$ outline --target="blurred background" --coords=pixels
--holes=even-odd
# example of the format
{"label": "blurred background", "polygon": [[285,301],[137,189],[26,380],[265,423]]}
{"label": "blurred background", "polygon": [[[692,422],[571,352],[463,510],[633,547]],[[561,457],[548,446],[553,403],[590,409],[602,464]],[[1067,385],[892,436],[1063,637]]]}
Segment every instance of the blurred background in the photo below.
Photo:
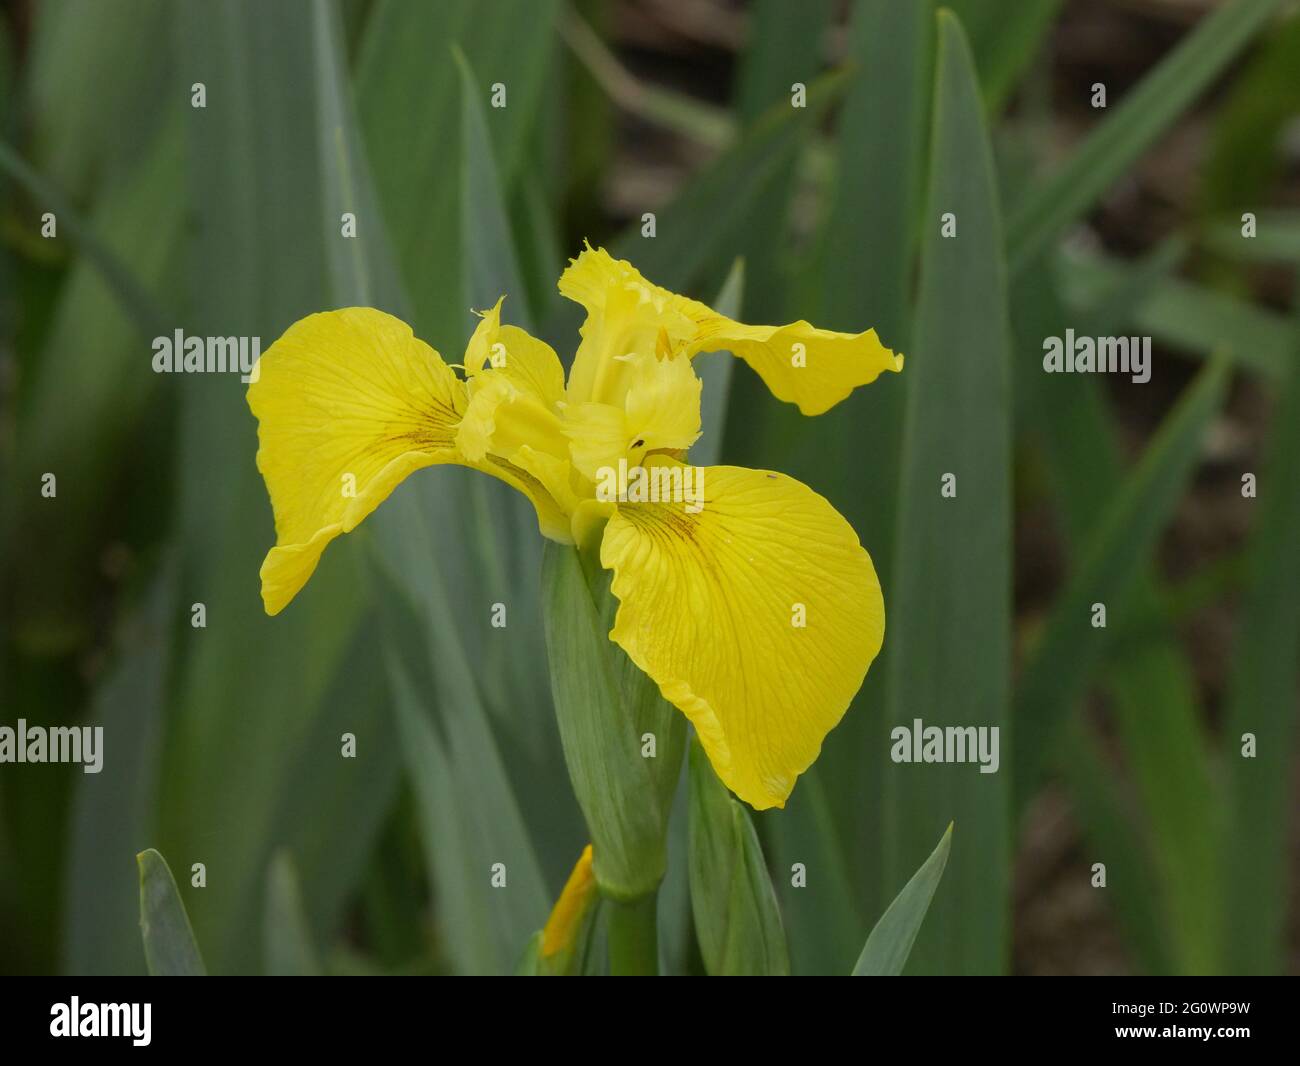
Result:
{"label": "blurred background", "polygon": [[[280,618],[262,615],[256,574],[274,533],[239,375],[153,373],[154,336],[260,336],[264,348],[304,313],[363,302],[397,313],[454,363],[481,308],[508,292],[505,315],[572,356],[580,317],[553,286],[585,236],[633,260],[651,280],[707,301],[738,299],[745,321],[878,330],[909,364],[816,420],[777,403],[743,365],[710,378],[702,459],[778,469],[802,478],[850,518],[880,571],[890,621],[883,656],[784,811],[757,815],[798,973],[847,973],[878,916],[955,818],[952,857],[909,967],[913,972],[1055,974],[1297,972],[1296,736],[1300,585],[1300,304],[1300,15],[1281,0],[951,0],[979,80],[938,39],[931,0],[437,0],[175,0],[5,0],[0,6],[1,725],[102,725],[105,767],[0,764],[0,971],[17,974],[142,972],[135,853],[156,846],[170,862],[211,972],[510,972],[586,841],[554,731],[537,597],[540,542],[525,506],[502,487],[448,468],[420,473],[326,558],[310,586]],[[889,728],[915,719],[1002,727],[1001,769],[891,764]],[[1153,337],[1152,380],[1042,373],[1043,340],[1065,333]],[[676,816],[660,913],[664,969],[698,973],[684,874],[684,827]],[[937,494],[946,471],[961,471],[956,501]],[[509,867],[504,893],[487,885],[492,862]],[[508,604],[507,629],[489,626],[492,603]],[[957,214],[958,241],[939,236],[946,211]],[[807,888],[789,887],[792,863],[807,865]]]}

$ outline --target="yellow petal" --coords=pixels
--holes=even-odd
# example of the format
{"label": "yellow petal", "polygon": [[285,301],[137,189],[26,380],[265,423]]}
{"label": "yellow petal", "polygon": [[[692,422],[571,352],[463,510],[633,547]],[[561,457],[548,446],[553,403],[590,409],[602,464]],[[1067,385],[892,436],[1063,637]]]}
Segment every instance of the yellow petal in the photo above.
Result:
{"label": "yellow petal", "polygon": [[258,467],[266,482],[274,512],[277,541],[261,568],[263,602],[268,615],[280,612],[309,579],[329,541],[351,530],[378,506],[408,474],[425,466],[459,461],[453,438],[465,404],[464,385],[431,347],[413,336],[411,328],[397,318],[371,308],[351,308],[311,315],[293,324],[263,355],[246,396],[259,425]]}
{"label": "yellow petal", "polygon": [[660,357],[643,353],[632,357],[630,379],[624,403],[633,451],[687,450],[700,437],[702,384],[689,360],[683,357]]}
{"label": "yellow petal", "polygon": [[696,329],[690,319],[675,307],[676,296],[648,282],[628,262],[613,259],[606,251],[589,247],[564,271],[557,286],[561,294],[584,305],[588,313],[580,332],[582,338],[568,379],[567,400],[572,407],[588,401],[622,407],[628,387],[631,368],[627,355],[667,355],[678,349],[692,337]]}
{"label": "yellow petal", "polygon": [[[589,363],[581,367],[586,377],[578,379],[585,388],[608,356],[594,351],[635,350],[688,355],[725,350],[747,361],[778,399],[797,404],[804,415],[820,414],[848,396],[854,388],[870,383],[884,371],[901,371],[904,359],[883,346],[874,330],[853,334],[817,329],[804,320],[783,326],[748,326],[719,314],[703,303],[675,294],[646,280],[629,262],[613,259],[606,251],[588,247],[565,272],[560,282],[560,293],[583,304],[589,312],[584,328],[584,346],[593,349]],[[635,329],[627,328],[628,309],[621,310],[624,327],[615,344],[609,337],[613,293],[636,293],[635,306],[660,319],[664,329],[658,334],[648,322]],[[589,391],[575,398],[617,402]],[[570,396],[574,399],[574,380],[570,381]],[[575,374],[581,366],[575,359]]]}
{"label": "yellow petal", "polygon": [[588,402],[568,407],[562,428],[570,439],[571,456],[574,466],[585,478],[596,480],[601,468],[616,465],[619,457],[625,455],[630,442],[627,431],[626,416],[622,408],[608,404]]}
{"label": "yellow petal", "polygon": [[819,329],[802,320],[785,326],[747,326],[709,310],[704,304],[697,305],[702,311],[697,321],[699,329],[686,352],[693,357],[696,353],[726,350],[746,361],[779,400],[796,404],[804,415],[819,415],[846,398],[856,387],[871,383],[884,371],[902,371],[904,359],[883,346],[873,329],[856,335]]}
{"label": "yellow petal", "polygon": [[541,953],[544,959],[554,959],[562,953],[572,952],[576,947],[585,917],[597,896],[597,886],[592,869],[592,845],[588,844],[584,849],[549,916],[543,931]]}
{"label": "yellow petal", "polygon": [[626,390],[622,406],[590,402],[567,406],[563,429],[571,441],[571,453],[574,465],[587,479],[600,480],[602,470],[616,469],[621,459],[633,466],[641,464],[650,453],[687,450],[700,436],[701,383],[687,357],[662,358],[642,352],[624,357]]}
{"label": "yellow petal", "polygon": [[465,358],[465,371],[471,382],[471,395],[474,380],[484,373],[498,374],[508,378],[518,389],[535,397],[545,406],[550,407],[563,400],[565,387],[563,367],[554,351],[549,345],[518,327],[500,322],[500,311],[504,297],[489,311],[484,313],[467,346]]}
{"label": "yellow petal", "polygon": [[501,301],[484,315],[468,344],[465,357],[469,402],[455,438],[458,449],[476,468],[503,479],[529,497],[536,508],[542,535],[563,542],[570,541],[568,515],[577,503],[569,479],[568,437],[563,433],[559,413],[563,406],[564,380],[562,365],[551,347],[518,327],[500,324]]}
{"label": "yellow petal", "polygon": [[620,602],[611,636],[692,722],[719,777],[736,795],[758,809],[784,805],[797,777],[817,758],[824,736],[839,722],[883,643],[884,605],[872,562],[849,524],[830,504],[803,484],[779,474],[732,467],[706,467],[704,472],[703,505],[694,515],[682,503],[619,504],[608,523],[601,546],[601,565],[614,571],[612,591]]}

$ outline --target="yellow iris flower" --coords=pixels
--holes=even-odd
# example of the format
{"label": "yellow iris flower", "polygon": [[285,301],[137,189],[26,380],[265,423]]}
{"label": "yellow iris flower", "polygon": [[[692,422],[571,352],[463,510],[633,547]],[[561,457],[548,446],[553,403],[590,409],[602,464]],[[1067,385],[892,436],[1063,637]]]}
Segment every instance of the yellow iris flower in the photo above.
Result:
{"label": "yellow iris flower", "polygon": [[464,352],[463,379],[400,320],[372,308],[350,308],[311,315],[292,325],[263,355],[247,398],[259,425],[258,465],[271,495],[277,539],[260,571],[267,614],[281,611],[307,582],[328,542],[356,527],[412,471],[448,462],[468,466],[503,480],[532,500],[543,536],[597,551],[619,605],[610,636],[692,722],[719,778],[738,796],[758,809],[784,805],[798,775],[815,760],[825,736],[842,717],[882,644],[885,611],[873,563],[849,524],[821,495],[782,474],[720,465],[695,472],[702,492],[694,503],[597,497],[610,470],[657,468],[683,474],[686,451],[700,435],[700,384],[691,361],[701,352],[728,351],[748,362],[775,395],[809,415],[822,413],[883,372],[901,370],[903,362],[870,331],[857,335],[820,330],[803,321],[780,327],[749,327],[647,281],[633,266],[589,245],[563,273],[558,290],[588,311],[568,381],[553,348],[500,319],[501,302],[483,315]]}

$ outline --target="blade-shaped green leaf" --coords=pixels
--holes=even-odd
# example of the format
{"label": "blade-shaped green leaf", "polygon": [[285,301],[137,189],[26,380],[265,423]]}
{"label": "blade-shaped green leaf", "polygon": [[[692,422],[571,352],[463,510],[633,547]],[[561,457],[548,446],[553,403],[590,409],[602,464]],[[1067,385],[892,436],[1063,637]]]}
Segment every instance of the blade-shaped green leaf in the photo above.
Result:
{"label": "blade-shaped green leaf", "polygon": [[[788,307],[788,317],[806,317],[828,328],[852,332],[874,327],[889,347],[908,353],[919,217],[925,195],[924,158],[934,57],[934,21],[931,3],[858,0],[853,9],[847,51],[853,74],[836,135],[836,177],[816,268],[808,272],[818,291],[808,294],[808,305]],[[793,860],[806,850],[807,833],[816,833],[815,856],[842,856],[818,875],[829,891],[825,907],[817,907],[785,877],[777,879],[797,972],[842,973],[848,970],[863,915],[877,912],[887,901],[879,867],[883,833],[882,768],[888,756],[886,706],[892,640],[886,640],[880,659],[809,775],[808,795],[793,798],[788,819],[759,820],[774,855]],[[814,420],[775,400],[748,373],[737,376],[736,406],[747,414],[734,420],[729,442],[747,465],[786,471],[823,493],[851,523],[873,559],[888,604],[893,602],[893,556],[907,372],[883,377]],[[827,455],[843,456],[846,461],[827,463]]]}
{"label": "blade-shaped green leaf", "polygon": [[421,694],[394,652],[389,659],[402,750],[416,795],[427,868],[439,902],[439,933],[445,938],[450,959],[460,973],[497,974],[510,972],[547,912],[546,894],[537,863],[482,709],[476,700],[453,709],[439,721],[434,716],[430,698]]}
{"label": "blade-shaped green leaf", "polygon": [[87,203],[108,183],[132,171],[177,100],[178,90],[188,95],[190,82],[176,73],[171,56],[158,44],[167,40],[176,7],[165,0],[67,0],[63,3],[33,7],[30,41],[24,72],[24,102],[35,164],[81,203]]}
{"label": "blade-shaped green leaf", "polygon": [[321,968],[309,927],[299,878],[291,856],[286,852],[277,852],[269,865],[263,928],[263,947],[265,958],[265,974],[272,976],[319,976]]}
{"label": "blade-shaped green leaf", "polygon": [[[477,94],[486,101],[497,84],[505,88],[504,106],[492,109],[490,131],[507,185],[526,161],[526,152],[556,47],[556,0],[509,0],[486,6],[471,0],[449,0],[434,4],[411,4],[396,0],[379,0],[369,17],[357,64],[357,106],[384,216],[393,240],[399,267],[411,288],[416,332],[438,349],[456,351],[464,339],[470,299],[464,288],[464,249],[461,232],[460,126],[462,106],[457,65],[452,58],[451,46],[459,43],[478,77]],[[522,307],[524,293],[511,294]]]}
{"label": "blade-shaped green leaf", "polygon": [[[1227,878],[1223,963],[1231,972],[1259,974],[1282,970],[1288,894],[1295,877],[1287,862],[1288,814],[1294,815],[1294,756],[1297,732],[1296,693],[1300,639],[1300,553],[1297,549],[1297,531],[1300,527],[1300,480],[1295,465],[1300,452],[1300,288],[1295,303],[1296,338],[1289,381],[1273,415],[1273,437],[1266,465],[1258,479],[1257,518],[1249,549],[1250,571],[1241,625],[1238,632],[1224,734],[1230,817],[1224,863]],[[1247,733],[1254,739],[1254,755],[1246,757]]]}
{"label": "blade-shaped green leaf", "polygon": [[1108,614],[1122,614],[1132,595],[1133,583],[1151,553],[1157,536],[1167,523],[1198,458],[1204,431],[1220,407],[1227,379],[1226,365],[1221,359],[1204,369],[1165,421],[1140,462],[1101,519],[1077,567],[1022,672],[1016,700],[1015,790],[1019,810],[1040,780],[1045,754],[1059,737],[1061,722],[1081,697],[1091,671],[1105,650],[1105,630],[1093,626],[1093,604],[1104,604]]}
{"label": "blade-shaped green leaf", "polygon": [[[1112,875],[1107,896],[1136,947],[1138,965],[1154,973],[1204,970],[1214,935],[1216,821],[1209,763],[1191,670],[1171,631],[1152,577],[1139,568],[1124,610],[1110,613],[1111,647],[1124,649],[1097,674],[1096,681],[1110,690],[1125,749],[1122,764],[1133,774],[1132,788],[1091,735],[1091,727],[1071,718],[1066,741],[1055,748],[1090,840]],[[1083,335],[1113,336],[1176,265],[1181,243],[1174,241],[1128,271],[1076,319],[1063,308],[1050,270],[1030,271],[1017,285],[1017,330],[1023,357],[1019,362],[1020,411],[1043,444],[1050,483],[1056,490],[1068,543],[1085,546],[1122,485],[1125,472],[1121,445],[1100,384],[1086,377],[1043,374],[1037,357],[1044,337],[1062,336],[1071,321]],[[1130,616],[1156,617],[1148,638],[1131,647],[1117,639]]]}
{"label": "blade-shaped green leaf", "polygon": [[953,827],[950,823],[935,849],[895,898],[872,930],[853,970],[852,976],[899,976],[906,963],[947,864]]}
{"label": "blade-shaped green leaf", "polygon": [[[181,182],[179,122],[171,122],[117,182],[106,183],[90,217],[82,218],[53,186],[0,143],[0,169],[10,171],[29,192],[34,211],[54,213],[58,235],[47,243],[58,247],[68,242],[79,252],[61,288],[40,351],[24,381],[14,474],[20,484],[35,483],[43,471],[56,471],[66,489],[55,508],[26,493],[14,493],[2,516],[15,530],[15,557],[40,557],[41,565],[16,569],[12,594],[16,635],[26,646],[57,650],[82,637],[101,583],[96,556],[105,535],[120,536],[103,528],[125,448],[157,414],[160,398],[170,390],[164,376],[152,372],[148,338],[172,330],[163,310],[178,301],[177,248],[183,211],[175,190]],[[85,359],[87,329],[95,334],[96,359]],[[30,223],[36,233],[42,214],[32,213]]]}
{"label": "blade-shaped green leaf", "polygon": [[[757,0],[751,16],[750,45],[742,54],[735,85],[736,109],[743,129],[753,126],[772,105],[789,106],[794,85],[809,85],[819,76],[824,61],[821,44],[829,27],[832,5],[826,0],[809,0],[795,5],[782,0]],[[798,159],[792,156],[774,173],[753,205],[748,226],[742,231],[730,255],[743,257],[748,264],[747,308],[752,314],[771,315],[788,304],[789,273],[793,265],[788,250],[791,246],[790,226],[792,201],[798,178]],[[743,318],[739,312],[731,317]]]}
{"label": "blade-shaped green leaf", "polygon": [[[754,309],[755,321],[806,318],[824,327],[853,332],[875,327],[888,345],[908,353],[918,215],[924,195],[923,158],[933,60],[934,23],[930,3],[859,0],[853,7],[847,54],[851,75],[835,138],[835,179],[826,218],[812,261],[781,304]],[[888,759],[885,707],[891,640],[887,639],[881,657],[783,815],[757,818],[760,834],[783,873],[796,861],[804,861],[820,890],[816,896],[791,885],[788,875],[776,878],[796,973],[844,973],[851,965],[863,907],[872,914],[885,904],[880,876],[883,763]],[[752,374],[740,369],[735,376],[726,448],[728,459],[752,467],[785,471],[822,493],[850,521],[873,559],[888,605],[893,603],[892,560],[907,372],[883,377],[817,418],[806,418],[792,406],[775,400]]]}
{"label": "blade-shaped green leaf", "polygon": [[[888,615],[890,727],[910,732],[917,718],[936,726],[1007,731],[1010,681],[1011,567],[1011,405],[1007,308],[1001,229],[991,156],[972,59],[958,21],[941,12],[929,189],[919,305],[905,376],[909,378],[894,583],[885,607]],[[884,776],[885,876],[895,884],[921,864],[916,843],[960,814],[963,820],[962,844],[915,949],[912,964],[917,972],[994,973],[1005,969],[1008,955],[1010,837],[1007,775],[967,763],[910,765],[887,763]],[[945,221],[955,221],[955,236],[945,236]]]}
{"label": "blade-shaped green leaf", "polygon": [[[43,210],[53,214],[57,225],[79,248],[94,267],[137,329],[146,334],[152,335],[164,330],[170,320],[133,269],[98,237],[91,224],[84,220],[62,191],[19,156],[10,145],[0,142],[0,170],[9,175]],[[166,175],[173,178],[175,170],[169,169]],[[157,211],[156,197],[152,204]]]}
{"label": "blade-shaped green leaf", "polygon": [[512,317],[525,328],[531,328],[531,317],[506,210],[503,188],[496,163],[485,117],[480,85],[465,54],[457,46],[453,56],[460,73],[459,90],[461,101],[461,211],[462,245],[466,261],[465,280],[467,295],[473,307],[490,307],[500,296],[508,294],[513,300]]}
{"label": "blade-shaped green leaf", "polygon": [[112,740],[116,754],[95,774],[78,775],[68,842],[64,902],[64,969],[78,975],[117,975],[144,972],[133,918],[139,906],[139,889],[129,861],[155,833],[154,805],[161,762],[169,636],[176,603],[175,568],[164,565],[138,614],[128,617],[117,635],[123,654],[95,696],[92,719]]}
{"label": "blade-shaped green leaf", "polygon": [[[1203,358],[1222,353],[1235,364],[1274,382],[1285,379],[1291,359],[1291,331],[1285,316],[1244,301],[1227,293],[1175,277],[1158,283],[1132,313],[1130,329],[1159,340],[1175,349]],[[1126,280],[1124,271],[1113,262],[1100,258],[1071,255],[1062,260],[1065,300],[1073,307],[1087,306],[1095,302],[1101,292],[1112,291]]]}
{"label": "blade-shaped green leaf", "polygon": [[206,971],[195,940],[188,916],[169,867],[161,855],[155,849],[147,849],[137,855],[140,883],[140,922],[147,968],[150,976],[203,976]]}
{"label": "blade-shaped green leaf", "polygon": [[1209,14],[1090,134],[1065,165],[1022,200],[1008,219],[1007,236],[1008,258],[1013,275],[1032,265],[1038,254],[1069,225],[1089,209],[1186,109],[1269,22],[1280,6],[1280,0],[1233,0]]}
{"label": "blade-shaped green leaf", "polygon": [[707,269],[716,269],[718,279],[730,266],[743,233],[754,224],[752,210],[766,188],[783,173],[783,168],[800,146],[804,137],[844,89],[845,76],[834,72],[809,85],[805,108],[793,108],[785,101],[771,108],[739,142],[688,183],[669,206],[657,212],[655,238],[642,237],[640,222],[613,240],[611,251],[634,262],[643,274],[658,284],[680,291],[699,281]]}
{"label": "blade-shaped green leaf", "polygon": [[[207,627],[179,629],[180,679],[170,705],[169,765],[160,804],[163,842],[172,853],[192,855],[223,875],[211,879],[195,921],[216,972],[249,971],[259,966],[258,937],[238,934],[257,927],[265,896],[265,867],[273,849],[295,835],[286,821],[310,822],[350,772],[335,739],[330,758],[298,781],[307,789],[290,805],[280,801],[284,781],[335,722],[323,717],[339,668],[360,630],[366,596],[358,544],[350,537],[331,547],[300,599],[274,620],[266,617],[259,601],[257,575],[266,550],[275,540],[272,511],[255,462],[257,434],[239,375],[183,375],[176,466],[178,507],[175,531],[184,548],[180,580],[187,600],[206,604]],[[209,4],[188,1],[177,6],[177,63],[207,87],[206,108],[185,109],[189,218],[186,274],[192,285],[187,334],[260,337],[264,351],[295,319],[331,305],[329,240],[343,241],[334,204],[328,204],[322,162],[339,158],[321,147],[322,83],[320,10],[311,5]],[[361,849],[379,823],[370,804],[340,806],[334,831]],[[363,869],[352,861],[334,866],[327,851],[312,853],[323,866],[306,867],[306,852],[295,852],[305,883],[331,882]],[[353,662],[357,687],[383,690],[382,661],[374,657]],[[372,763],[383,799],[393,771]]]}

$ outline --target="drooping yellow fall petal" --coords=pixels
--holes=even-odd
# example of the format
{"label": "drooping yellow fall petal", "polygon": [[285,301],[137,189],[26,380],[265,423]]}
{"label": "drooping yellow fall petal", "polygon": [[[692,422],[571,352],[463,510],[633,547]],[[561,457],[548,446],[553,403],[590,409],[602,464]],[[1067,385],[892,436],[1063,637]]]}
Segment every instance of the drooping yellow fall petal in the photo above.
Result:
{"label": "drooping yellow fall petal", "polygon": [[757,809],[783,806],[797,778],[817,757],[824,737],[840,720],[883,643],[884,606],[874,566],[850,525],[823,497],[785,475],[732,467],[704,467],[703,506],[694,515],[681,503],[617,504],[601,543],[601,565],[614,571],[612,591],[620,603],[611,637],[693,723],[718,776],[735,794]]}
{"label": "drooping yellow fall petal", "polygon": [[266,613],[275,615],[290,602],[314,571],[325,547],[339,534],[349,532],[379,505],[408,474],[425,466],[461,461],[454,444],[455,428],[465,407],[465,387],[440,357],[399,319],[371,308],[352,308],[310,315],[294,324],[262,355],[246,398],[259,423],[258,465],[272,500],[277,540],[261,567],[262,593]]}
{"label": "drooping yellow fall petal", "polygon": [[548,918],[542,934],[541,957],[553,965],[559,960],[569,955],[577,948],[584,921],[599,893],[592,868],[593,848],[589,843],[581,854]]}
{"label": "drooping yellow fall petal", "polygon": [[[874,381],[882,372],[902,370],[903,358],[884,347],[873,329],[855,335],[819,329],[802,320],[785,326],[748,326],[715,312],[705,304],[673,293],[645,279],[631,264],[589,246],[570,265],[558,284],[562,294],[584,305],[589,313],[570,385],[570,398],[618,402],[594,394],[601,380],[609,381],[608,361],[614,356],[632,349],[690,356],[705,352],[728,351],[750,364],[777,398],[796,404],[804,415],[821,414],[848,396],[854,388]],[[643,321],[637,321],[630,309],[640,310]]]}

